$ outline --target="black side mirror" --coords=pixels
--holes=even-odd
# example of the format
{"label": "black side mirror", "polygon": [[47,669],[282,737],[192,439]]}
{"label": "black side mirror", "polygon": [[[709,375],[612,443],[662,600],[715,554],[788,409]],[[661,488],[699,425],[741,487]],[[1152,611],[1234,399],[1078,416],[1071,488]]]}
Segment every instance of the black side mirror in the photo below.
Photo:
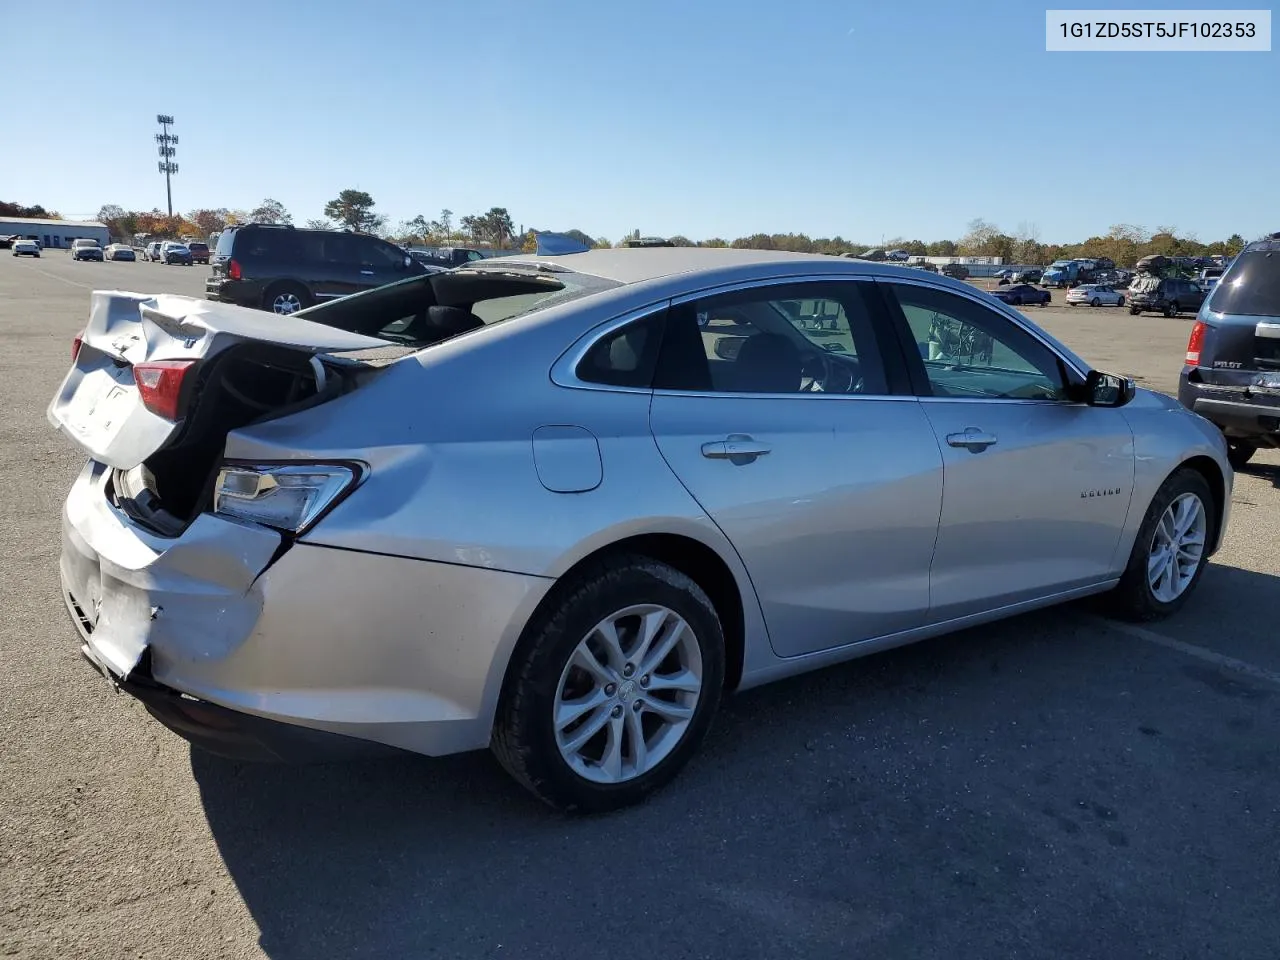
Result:
{"label": "black side mirror", "polygon": [[1091,406],[1102,407],[1121,407],[1130,402],[1136,394],[1136,385],[1133,379],[1092,369],[1087,376],[1084,391],[1084,402]]}

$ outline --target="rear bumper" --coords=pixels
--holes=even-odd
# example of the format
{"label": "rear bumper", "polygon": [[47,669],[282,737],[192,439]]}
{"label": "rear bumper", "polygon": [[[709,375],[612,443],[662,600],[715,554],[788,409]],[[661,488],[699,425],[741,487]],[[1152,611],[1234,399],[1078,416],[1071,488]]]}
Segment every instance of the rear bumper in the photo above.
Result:
{"label": "rear bumper", "polygon": [[[128,679],[116,676],[87,644],[80,647],[83,657],[117,689],[137,699],[156,720],[194,746],[219,756],[242,761],[307,762],[347,759],[371,759],[403,755],[403,751],[382,744],[324,732],[226,709],[215,704],[199,700],[156,682],[144,665]],[[68,609],[78,628],[82,624],[83,615],[68,601]]]}
{"label": "rear bumper", "polygon": [[282,536],[267,529],[202,514],[178,539],[156,538],[134,528],[106,499],[106,469],[90,462],[73,487],[65,509],[60,569],[64,596],[87,656],[171,728],[194,743],[234,755],[292,755],[295,738],[324,752],[345,753],[344,737],[433,756],[486,747],[506,664],[522,626],[552,581],[543,578],[295,543],[277,556]]}
{"label": "rear bumper", "polygon": [[234,280],[223,278],[211,277],[206,280],[205,288],[206,299],[255,308],[261,307],[264,290],[262,284],[256,281]]}
{"label": "rear bumper", "polygon": [[1180,378],[1178,396],[1181,404],[1219,427],[1230,438],[1248,440],[1264,447],[1280,446],[1280,396],[1252,393],[1246,396],[1243,389],[1228,389],[1218,385],[1192,383],[1188,378],[1185,368]]}

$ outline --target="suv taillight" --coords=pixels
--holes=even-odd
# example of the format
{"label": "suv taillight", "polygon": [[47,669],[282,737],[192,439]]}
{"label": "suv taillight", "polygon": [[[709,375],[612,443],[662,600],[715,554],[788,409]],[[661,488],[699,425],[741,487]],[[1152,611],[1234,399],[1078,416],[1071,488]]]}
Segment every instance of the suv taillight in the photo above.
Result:
{"label": "suv taillight", "polygon": [[229,279],[236,280],[242,279],[242,275],[241,268],[237,261],[233,259],[228,262],[227,273]]}
{"label": "suv taillight", "polygon": [[1200,355],[1207,325],[1200,321],[1196,321],[1191,331],[1185,356],[1185,363],[1189,366],[1200,366]]}

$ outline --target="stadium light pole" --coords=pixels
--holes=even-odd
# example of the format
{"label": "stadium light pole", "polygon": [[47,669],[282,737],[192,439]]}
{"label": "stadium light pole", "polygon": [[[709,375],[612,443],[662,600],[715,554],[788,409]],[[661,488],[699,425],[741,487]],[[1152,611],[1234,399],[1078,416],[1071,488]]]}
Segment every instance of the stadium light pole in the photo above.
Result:
{"label": "stadium light pole", "polygon": [[167,208],[169,218],[173,217],[172,195],[170,177],[178,172],[178,165],[173,159],[176,154],[176,147],[178,143],[178,136],[169,133],[169,127],[174,124],[173,115],[157,115],[157,122],[162,126],[162,132],[154,136],[158,145],[158,152],[161,159],[158,164],[159,171],[165,174],[166,180]]}

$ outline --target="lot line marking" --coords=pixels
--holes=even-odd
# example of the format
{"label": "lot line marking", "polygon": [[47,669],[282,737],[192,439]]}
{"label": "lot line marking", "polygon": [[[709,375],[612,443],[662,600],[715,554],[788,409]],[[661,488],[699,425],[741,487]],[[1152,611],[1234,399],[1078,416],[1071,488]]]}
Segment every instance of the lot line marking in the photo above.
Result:
{"label": "lot line marking", "polygon": [[48,272],[32,265],[29,268],[49,278],[57,280],[66,284],[90,290],[94,289],[93,285],[83,284]]}
{"label": "lot line marking", "polygon": [[1216,652],[1206,648],[1170,637],[1134,624],[1110,621],[1099,617],[1087,617],[1094,623],[1143,641],[1177,651],[1210,664],[1245,675],[1257,680],[1280,686],[1280,673],[1275,672]]}

